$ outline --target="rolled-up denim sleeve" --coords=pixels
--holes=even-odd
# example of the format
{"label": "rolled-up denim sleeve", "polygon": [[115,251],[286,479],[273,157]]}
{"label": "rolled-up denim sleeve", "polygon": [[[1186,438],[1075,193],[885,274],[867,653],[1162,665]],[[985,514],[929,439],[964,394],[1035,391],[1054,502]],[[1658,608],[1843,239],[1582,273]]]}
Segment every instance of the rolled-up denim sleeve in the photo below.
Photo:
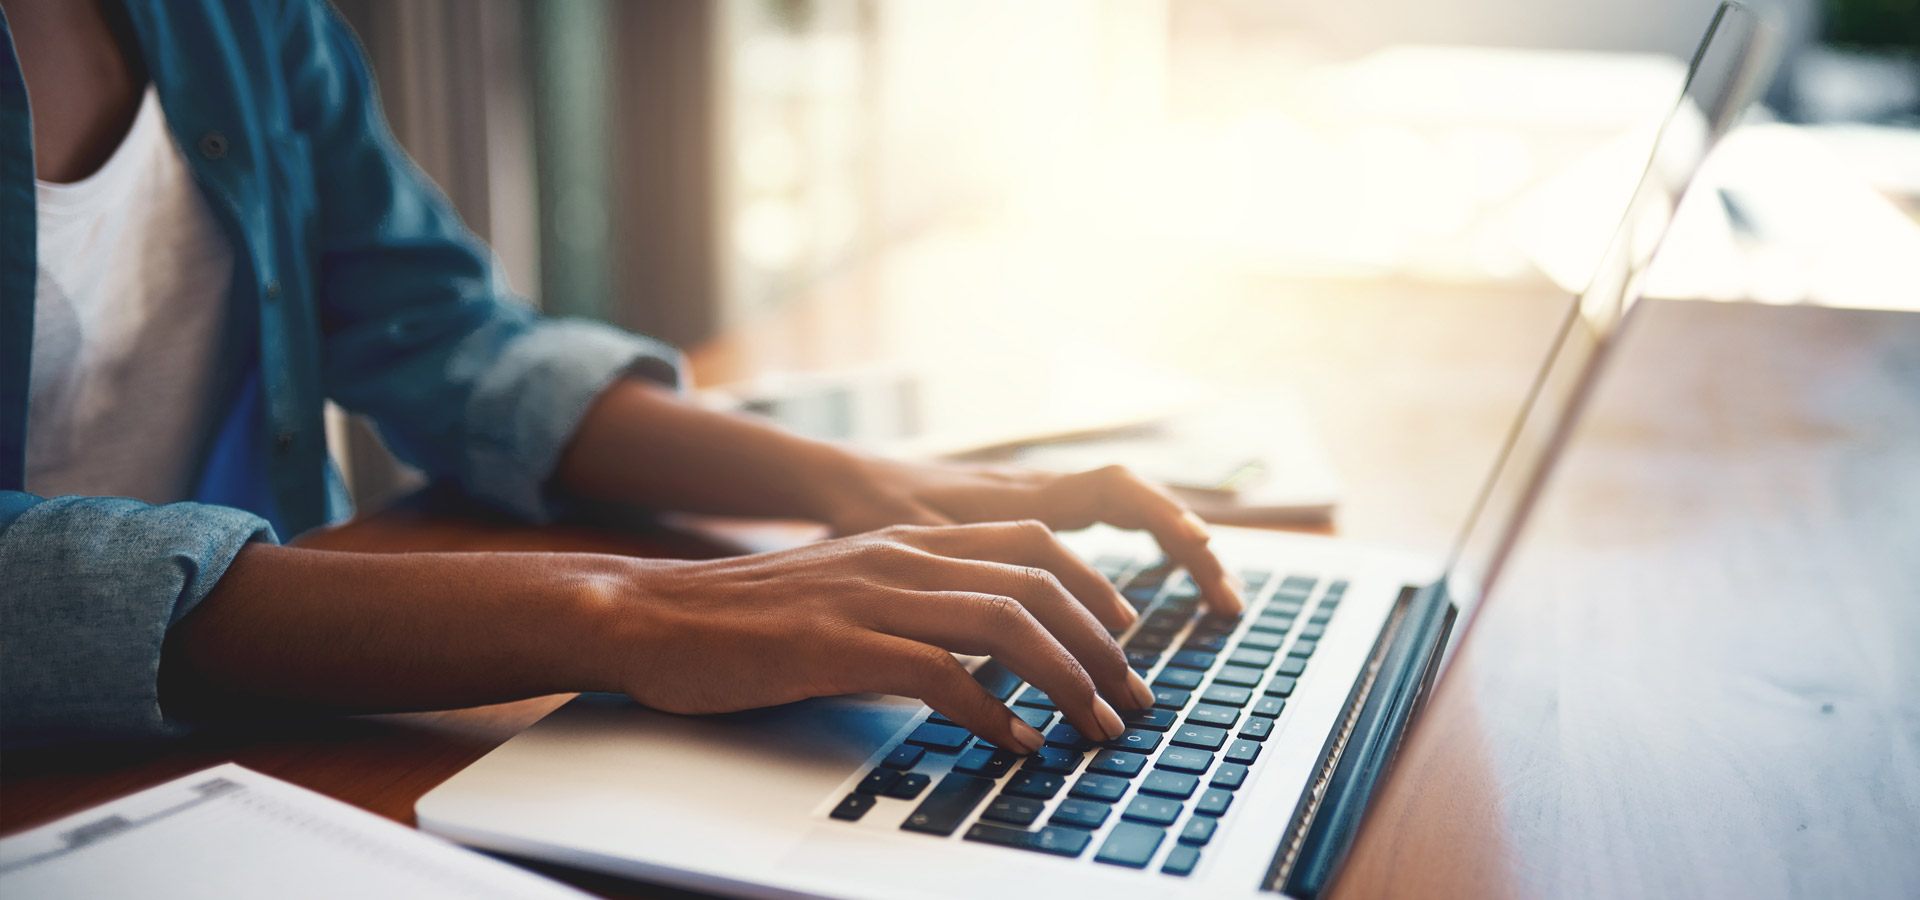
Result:
{"label": "rolled-up denim sleeve", "polygon": [[294,126],[311,147],[319,209],[312,243],[323,344],[320,355],[327,392],[344,407],[370,416],[395,454],[436,478],[456,481],[467,492],[532,520],[546,520],[554,512],[546,484],[559,456],[593,400],[611,382],[627,374],[679,385],[681,357],[665,344],[593,322],[545,319],[508,291],[488,248],[467,230],[447,201],[395,143],[375,98],[364,58],[347,28],[323,0],[287,0],[280,42]]}
{"label": "rolled-up denim sleeve", "polygon": [[0,493],[0,610],[5,632],[0,641],[0,744],[18,746],[78,739],[124,739],[163,736],[183,730],[162,713],[158,695],[159,663],[167,631],[208,595],[242,548],[249,542],[277,540],[266,520],[234,508],[188,503],[155,506],[121,498],[61,497],[47,499],[16,491]]}

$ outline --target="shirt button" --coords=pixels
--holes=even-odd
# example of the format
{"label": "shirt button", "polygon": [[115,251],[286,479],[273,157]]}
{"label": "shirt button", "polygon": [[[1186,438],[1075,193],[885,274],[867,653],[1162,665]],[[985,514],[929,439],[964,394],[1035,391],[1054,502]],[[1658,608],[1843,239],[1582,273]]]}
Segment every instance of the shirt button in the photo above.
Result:
{"label": "shirt button", "polygon": [[284,453],[291,449],[294,441],[294,434],[292,431],[284,430],[276,433],[274,437],[275,451]]}
{"label": "shirt button", "polygon": [[264,285],[264,290],[265,296],[269,299],[277,299],[281,292],[281,286],[277,279],[269,279]]}
{"label": "shirt button", "polygon": [[228,150],[228,139],[221,133],[217,131],[209,131],[198,140],[198,149],[203,156],[210,160],[218,160],[224,158]]}

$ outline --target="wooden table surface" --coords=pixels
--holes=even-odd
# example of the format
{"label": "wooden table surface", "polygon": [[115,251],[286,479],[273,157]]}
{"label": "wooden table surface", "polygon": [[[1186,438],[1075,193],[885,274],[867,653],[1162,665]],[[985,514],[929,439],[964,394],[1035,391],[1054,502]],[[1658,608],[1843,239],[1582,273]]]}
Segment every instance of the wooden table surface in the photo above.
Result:
{"label": "wooden table surface", "polygon": [[[1334,892],[1341,896],[1920,896],[1920,493],[1920,316],[1765,306],[1661,303],[1645,309],[1500,589],[1414,732]],[[1203,360],[1222,381],[1287,382],[1310,410],[1347,483],[1339,533],[1441,550],[1470,498],[1556,311],[1538,297],[1479,292],[1413,297],[1386,288],[1315,285],[1242,330],[1260,338]],[[228,759],[408,823],[415,798],[557,706],[561,697],[470,710],[294,723],[146,747],[8,755],[0,766],[0,831],[9,832]],[[377,514],[301,541],[312,546],[374,550],[571,548],[654,555],[712,554],[727,548],[688,534],[613,529],[523,528],[434,501]],[[699,360],[705,370],[738,375],[743,349],[722,344]],[[600,892],[663,895],[675,892],[570,874],[568,878]],[[859,348],[823,347],[818,365],[860,356]]]}

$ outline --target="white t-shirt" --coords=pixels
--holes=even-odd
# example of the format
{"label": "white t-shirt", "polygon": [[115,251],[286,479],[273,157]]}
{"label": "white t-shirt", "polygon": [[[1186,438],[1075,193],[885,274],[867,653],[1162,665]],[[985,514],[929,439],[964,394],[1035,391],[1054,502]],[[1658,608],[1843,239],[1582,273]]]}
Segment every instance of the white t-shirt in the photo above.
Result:
{"label": "white t-shirt", "polygon": [[24,484],[29,492],[47,496],[77,494],[130,497],[157,504],[186,499],[193,491],[202,444],[212,424],[217,357],[225,327],[233,263],[232,247],[210,212],[166,126],[156,92],[149,87],[129,133],[102,168],[82,181],[61,185],[36,181],[38,260]]}

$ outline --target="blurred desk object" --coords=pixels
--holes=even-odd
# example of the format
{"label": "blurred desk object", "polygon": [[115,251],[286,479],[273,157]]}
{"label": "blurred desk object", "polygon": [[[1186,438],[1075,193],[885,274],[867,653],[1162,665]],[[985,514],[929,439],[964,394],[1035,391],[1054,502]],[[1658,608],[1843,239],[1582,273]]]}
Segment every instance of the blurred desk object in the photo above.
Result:
{"label": "blurred desk object", "polygon": [[[1645,309],[1518,558],[1451,677],[1415,730],[1335,892],[1338,896],[1912,896],[1920,892],[1920,698],[1920,444],[1920,315],[1735,304],[1656,303]],[[1197,361],[1225,381],[1288,380],[1313,412],[1347,484],[1339,533],[1442,550],[1467,505],[1559,308],[1541,295],[1319,284],[1257,288],[1299,301],[1243,304],[1235,321],[1178,319],[1129,325],[1258,334],[1258,342]],[[303,723],[148,748],[8,754],[0,782],[0,828],[10,831],[228,759],[408,823],[415,798],[558,705],[557,697],[464,711]],[[378,551],[563,547],[656,555],[708,554],[723,548],[673,535],[530,528],[414,507],[382,512],[302,541],[311,546]],[[893,322],[846,298],[796,309],[767,327],[810,330],[812,359],[758,359],[751,332],[696,355],[706,381],[751,375],[747,362],[803,368],[861,363]],[[1028,333],[979,305],[945,312],[939,338],[985,361],[1009,359]],[[572,875],[598,891],[645,890]]]}

